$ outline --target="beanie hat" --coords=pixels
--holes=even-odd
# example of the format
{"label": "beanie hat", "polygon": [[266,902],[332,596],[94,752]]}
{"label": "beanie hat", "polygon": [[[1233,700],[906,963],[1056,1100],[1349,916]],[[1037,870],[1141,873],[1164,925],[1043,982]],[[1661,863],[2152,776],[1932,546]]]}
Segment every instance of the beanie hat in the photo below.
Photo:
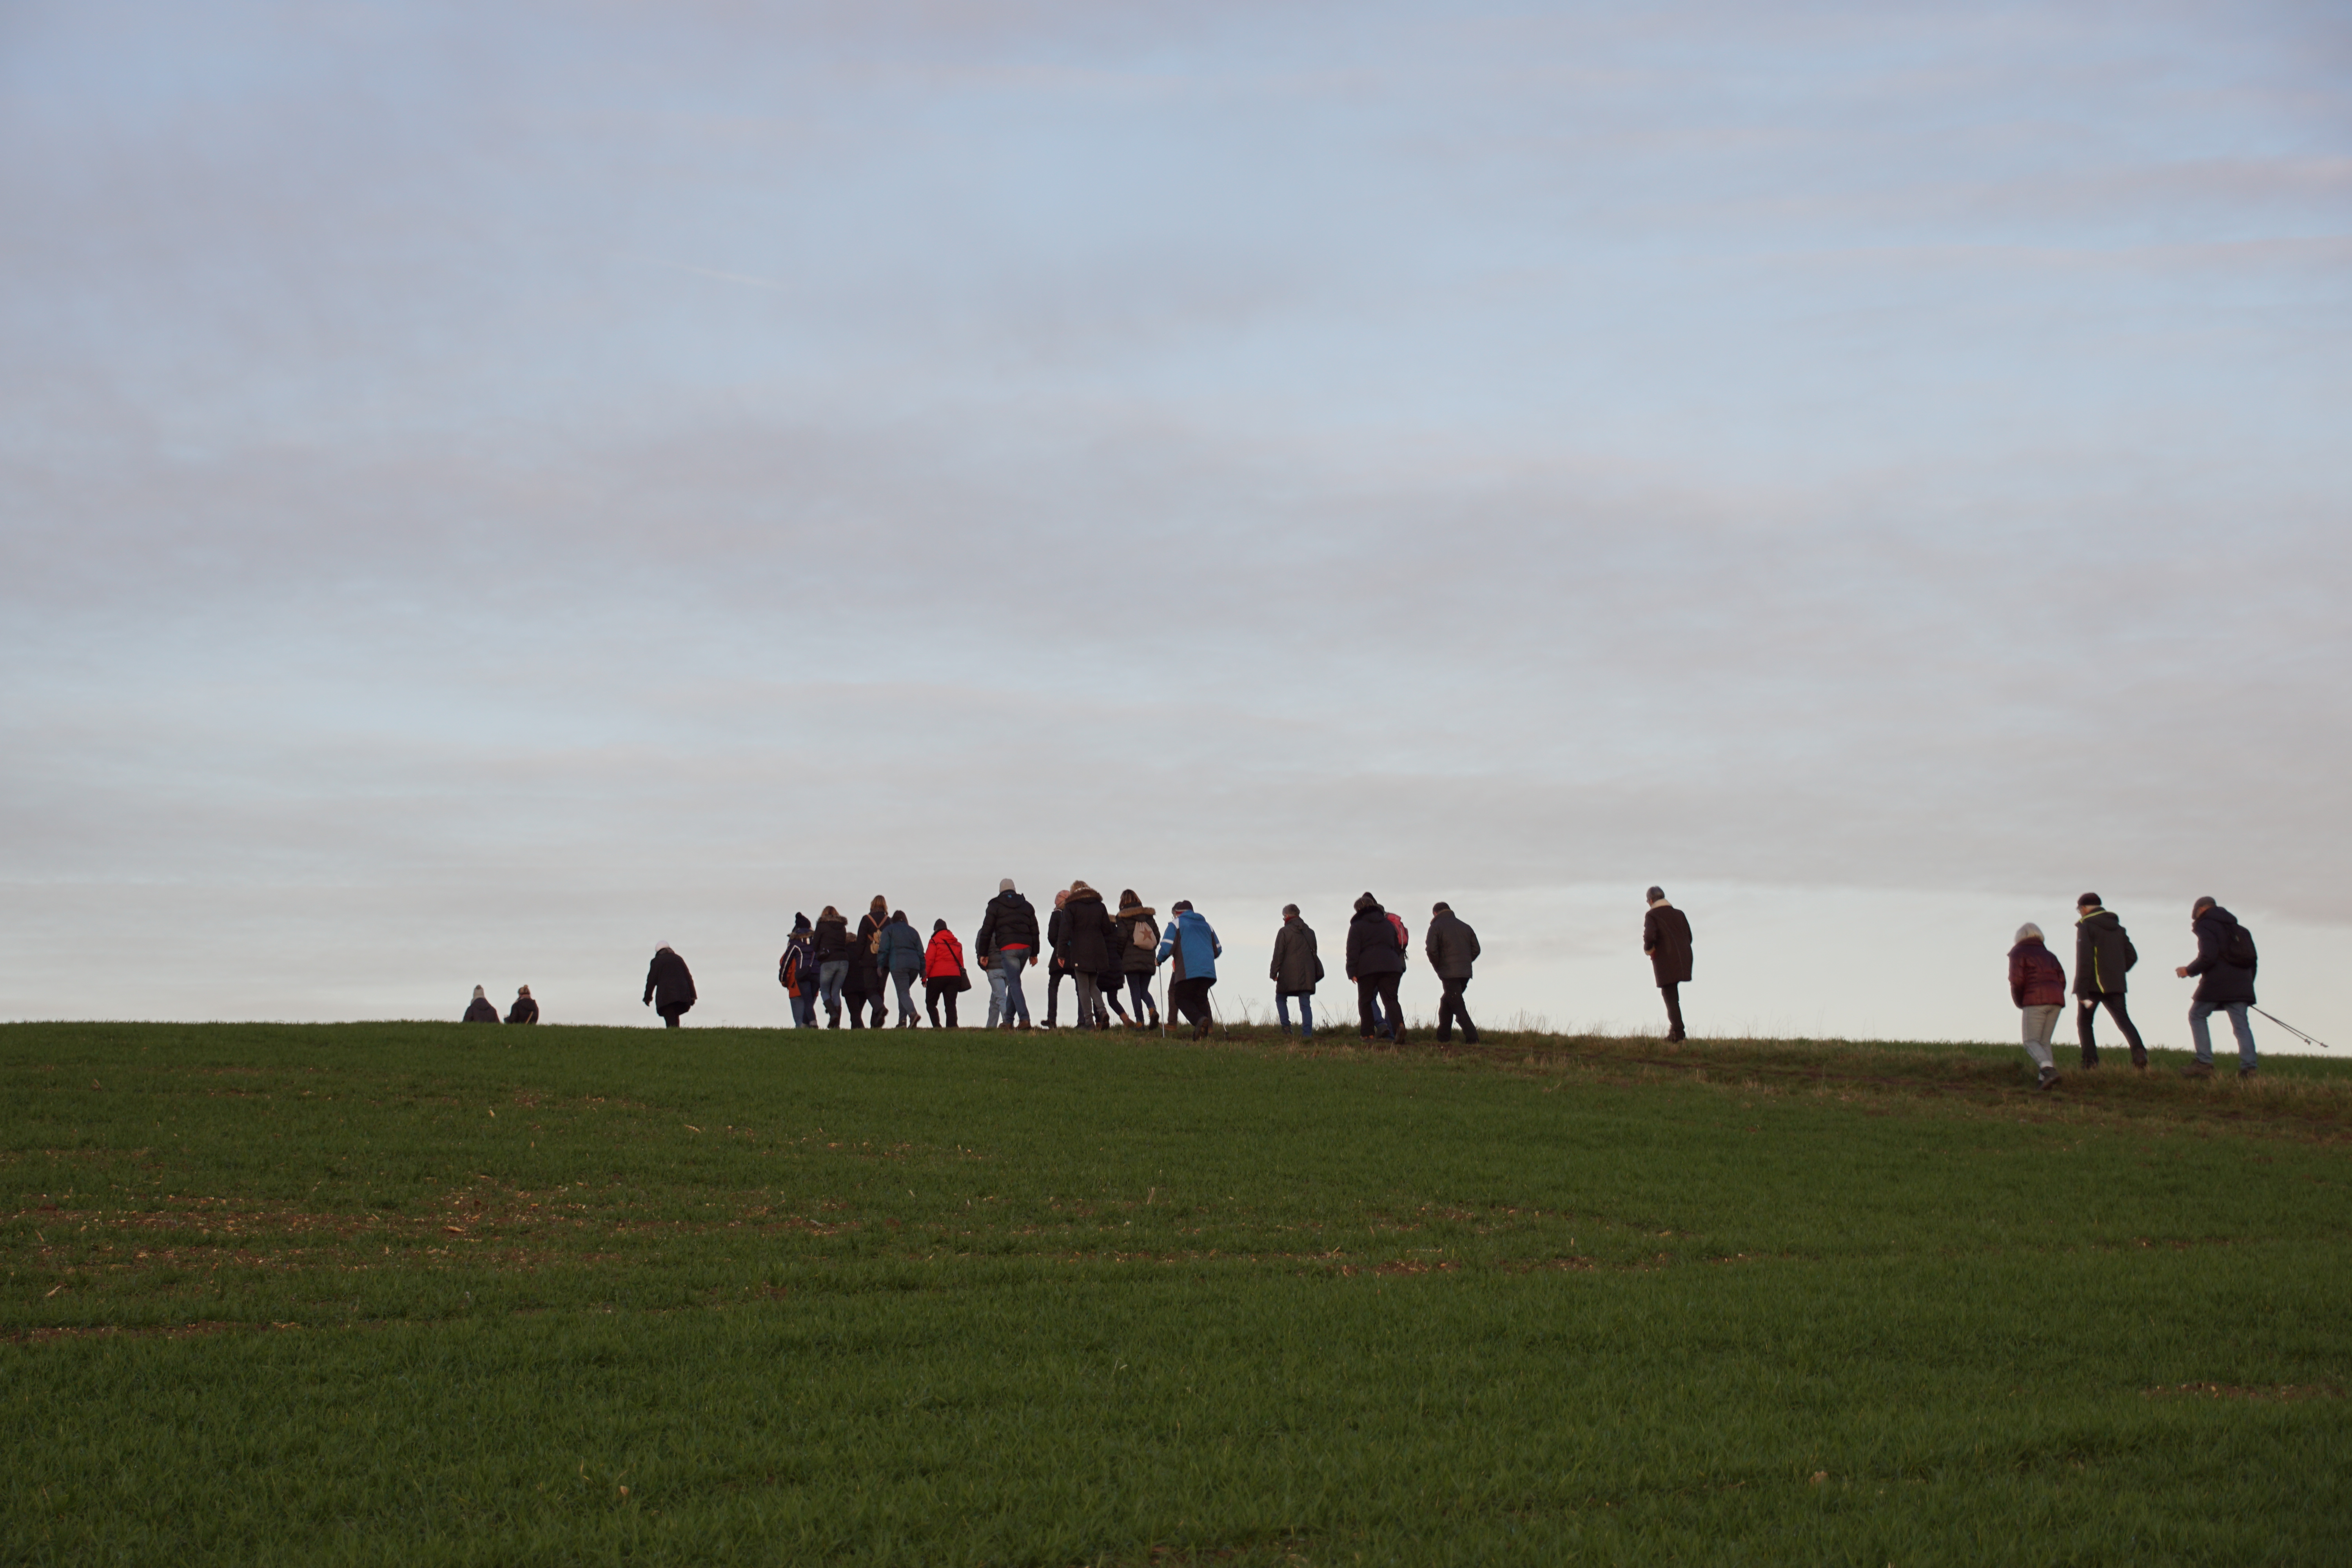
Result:
{"label": "beanie hat", "polygon": [[1015,891],[1014,881],[1009,878],[1000,879],[999,889],[1000,893],[1008,893]]}
{"label": "beanie hat", "polygon": [[478,984],[473,989],[473,995],[475,999],[485,999],[485,988]]}
{"label": "beanie hat", "polygon": [[2077,908],[2104,908],[2103,903],[2099,896],[2095,892],[2085,892],[2078,898]]}
{"label": "beanie hat", "polygon": [[519,989],[518,995],[523,997],[529,997],[530,994],[530,990],[528,984],[523,984]]}
{"label": "beanie hat", "polygon": [[1647,890],[1645,894],[1645,902],[1655,903],[1664,900],[1665,896],[1662,888],[1653,885]]}

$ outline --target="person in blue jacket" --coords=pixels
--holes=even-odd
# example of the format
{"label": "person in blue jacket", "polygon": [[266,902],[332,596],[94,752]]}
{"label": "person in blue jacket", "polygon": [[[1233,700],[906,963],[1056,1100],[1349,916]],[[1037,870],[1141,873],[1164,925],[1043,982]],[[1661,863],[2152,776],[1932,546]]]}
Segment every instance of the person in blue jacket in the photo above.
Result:
{"label": "person in blue jacket", "polygon": [[1173,963],[1169,997],[1171,1014],[1192,1019],[1196,1039],[1205,1037],[1211,1027],[1212,1013],[1208,994],[1215,983],[1215,962],[1223,949],[1211,925],[1194,910],[1190,900],[1180,900],[1171,907],[1171,916],[1154,955],[1159,963]]}

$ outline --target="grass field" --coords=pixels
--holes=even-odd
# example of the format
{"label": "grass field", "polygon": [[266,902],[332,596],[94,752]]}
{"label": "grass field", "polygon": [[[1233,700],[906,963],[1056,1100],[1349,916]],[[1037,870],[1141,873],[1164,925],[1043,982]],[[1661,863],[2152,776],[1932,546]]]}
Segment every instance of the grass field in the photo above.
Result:
{"label": "grass field", "polygon": [[0,1027],[6,1562],[588,1563],[2347,1562],[2352,1552],[2352,1071],[2327,1060],[2273,1059],[2252,1085],[2107,1068],[2037,1097],[2016,1048],[1489,1037],[1478,1051],[1297,1049],[1261,1031],[1200,1047],[1129,1036],[341,1026],[25,1026]]}

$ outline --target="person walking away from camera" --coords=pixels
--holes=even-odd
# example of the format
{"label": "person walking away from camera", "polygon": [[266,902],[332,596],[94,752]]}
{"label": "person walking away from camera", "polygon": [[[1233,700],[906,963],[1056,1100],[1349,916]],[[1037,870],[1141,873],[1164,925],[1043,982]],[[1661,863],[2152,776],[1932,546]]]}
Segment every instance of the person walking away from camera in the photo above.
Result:
{"label": "person walking away from camera", "polygon": [[1045,936],[1048,992],[1047,1016],[1043,1026],[1050,1031],[1057,1026],[1058,993],[1064,981],[1070,973],[1064,958],[1063,949],[1066,921],[1065,911],[1069,891],[1064,889],[1055,892],[1052,911],[1048,918]]}
{"label": "person walking away from camera", "polygon": [[[1117,930],[1120,969],[1128,987],[1135,1027],[1158,1027],[1160,1016],[1151,988],[1157,967],[1158,928],[1155,910],[1142,904],[1133,889],[1123,889],[1114,923]],[[1144,1022],[1148,1011],[1150,1023]]]}
{"label": "person walking away from camera", "polygon": [[495,1025],[500,1022],[495,1005],[488,1001],[484,986],[477,985],[462,1021],[466,1023],[486,1023]]}
{"label": "person walking away from camera", "polygon": [[1404,952],[1396,927],[1374,897],[1367,890],[1355,903],[1346,943],[1346,974],[1358,987],[1360,1038],[1383,1037],[1402,1042],[1405,1031],[1397,991],[1404,967]]}
{"label": "person walking away from camera", "polygon": [[684,960],[667,943],[658,948],[650,963],[643,1000],[658,1013],[667,1029],[679,1028],[679,1018],[695,1005],[697,994],[692,976]]}
{"label": "person walking away from camera", "polygon": [[1687,1038],[1679,1003],[1679,986],[1691,981],[1693,938],[1687,917],[1669,902],[1660,887],[1652,886],[1645,895],[1648,907],[1643,924],[1643,950],[1653,963],[1654,982],[1660,990],[1669,1022],[1667,1043],[1680,1042]]}
{"label": "person walking away from camera", "polygon": [[886,897],[877,894],[870,901],[869,910],[861,919],[853,941],[851,984],[849,987],[851,1026],[857,1029],[861,1021],[861,1000],[872,1005],[871,1028],[883,1028],[887,1016],[887,973],[880,952],[882,929],[888,923],[889,909]]}
{"label": "person walking away from camera", "polygon": [[834,906],[826,905],[814,923],[812,948],[817,966],[819,991],[827,1016],[827,1028],[839,1029],[844,996],[849,972],[852,942],[845,917]]}
{"label": "person walking away from camera", "polygon": [[505,1020],[508,1025],[536,1025],[540,1019],[539,1005],[533,998],[527,984],[519,988],[516,998]]}
{"label": "person walking away from camera", "polygon": [[811,923],[805,913],[796,911],[793,930],[779,962],[779,984],[786,990],[795,1027],[813,1027],[814,1019],[814,1000],[818,986],[817,963]]}
{"label": "person walking away from camera", "polygon": [[1030,1016],[1022,984],[1022,970],[1036,963],[1040,931],[1034,906],[1017,892],[1013,879],[1002,879],[998,896],[988,904],[974,943],[990,973],[992,994],[988,1026],[1029,1030]]}
{"label": "person walking away from camera", "polygon": [[1077,1028],[1095,1029],[1108,1027],[1108,1014],[1102,1003],[1099,976],[1113,967],[1117,929],[1101,895],[1079,879],[1068,889],[1059,915],[1062,930],[1058,956],[1074,982]]}
{"label": "person walking away from camera", "polygon": [[945,1002],[947,1029],[958,1028],[957,997],[971,987],[962,946],[942,919],[936,920],[925,955],[923,969],[927,1008],[931,1026],[940,1028],[940,1003]]}
{"label": "person walking away from camera", "polygon": [[2099,1065],[2093,1025],[2098,1009],[2104,1005],[2127,1042],[2134,1069],[2145,1071],[2147,1057],[2139,1033],[2128,1016],[2126,1002],[2127,971],[2136,965],[2137,954],[2118,918],[2102,906],[2097,894],[2086,892],[2078,900],[2076,969],[2074,990],[2078,1004],[2076,1018],[2083,1068],[2094,1069]]}
{"label": "person walking away from camera", "polygon": [[1479,1032],[1467,1012],[1464,994],[1473,975],[1475,963],[1481,951],[1475,930],[1454,914],[1448,903],[1441,901],[1433,906],[1433,918],[1424,940],[1425,952],[1442,985],[1435,1037],[1442,1042],[1450,1040],[1452,1022],[1459,1020],[1465,1043],[1476,1044]]}
{"label": "person walking away from camera", "polygon": [[2193,904],[2191,928],[2198,940],[2198,955],[2189,963],[2176,968],[2177,977],[2199,979],[2189,1014],[2195,1058],[2183,1068],[2185,1077],[2208,1078],[2214,1071],[2209,1019],[2216,1010],[2227,1013],[2240,1050],[2239,1079],[2251,1079],[2257,1073],[2257,1055],[2247,1011],[2256,1001],[2254,984],[2259,958],[2250,931],[2209,895]]}
{"label": "person walking away from camera", "polygon": [[2037,1089],[2050,1089],[2058,1079],[2051,1047],[2056,1024],[2065,1005],[2066,985],[2063,965],[2047,948],[2042,928],[2030,922],[2020,927],[2007,956],[2009,983],[2013,1003],[2021,1011],[2023,1048],[2038,1067]]}
{"label": "person walking away from camera", "polygon": [[913,988],[923,973],[926,952],[924,941],[911,927],[903,910],[893,910],[878,937],[877,961],[883,973],[887,973],[898,998],[898,1028],[917,1027],[919,1019],[913,998]]}
{"label": "person walking away from camera", "polygon": [[1284,1034],[1293,1032],[1287,1005],[1293,998],[1298,1003],[1301,1037],[1312,1039],[1314,1032],[1312,996],[1325,972],[1318,956],[1317,935],[1302,918],[1297,904],[1286,904],[1282,910],[1283,922],[1274,942],[1269,976],[1276,985],[1277,1017]]}
{"label": "person walking away from camera", "polygon": [[1208,994],[1216,982],[1215,961],[1222,953],[1221,942],[1207,921],[1196,912],[1189,900],[1180,900],[1171,906],[1171,917],[1155,951],[1155,963],[1171,963],[1171,1016],[1189,1018],[1195,1024],[1195,1040],[1208,1035],[1214,1016]]}

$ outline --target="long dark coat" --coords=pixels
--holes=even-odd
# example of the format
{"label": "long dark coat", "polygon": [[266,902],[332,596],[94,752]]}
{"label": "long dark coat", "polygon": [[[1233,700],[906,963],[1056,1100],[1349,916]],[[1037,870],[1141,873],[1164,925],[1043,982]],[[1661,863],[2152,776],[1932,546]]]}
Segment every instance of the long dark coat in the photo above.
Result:
{"label": "long dark coat", "polygon": [[1346,971],[1350,980],[1385,973],[1401,973],[1406,969],[1402,943],[1386,912],[1376,902],[1359,910],[1350,921],[1346,947]]}
{"label": "long dark coat", "polygon": [[2127,991],[2127,972],[2136,964],[2137,954],[2118,918],[2111,911],[2102,909],[2078,921],[2074,994],[2078,996],[2122,995]]}
{"label": "long dark coat", "polygon": [[[1156,953],[1159,933],[1155,910],[1150,906],[1122,906],[1114,921],[1119,969],[1128,973],[1153,973],[1157,967]],[[1139,928],[1145,940],[1139,943],[1137,938]]]}
{"label": "long dark coat", "polygon": [[1450,911],[1433,916],[1425,938],[1425,952],[1435,973],[1441,979],[1471,979],[1475,963],[1481,950],[1475,930]]}
{"label": "long dark coat", "polygon": [[656,1012],[664,1017],[682,1015],[695,1005],[697,994],[692,976],[684,960],[671,949],[666,946],[656,951],[650,964],[643,999],[653,1004]]}
{"label": "long dark coat", "polygon": [[1318,956],[1317,933],[1299,917],[1286,918],[1275,940],[1269,974],[1279,993],[1286,994],[1313,994],[1325,971]]}
{"label": "long dark coat", "polygon": [[1062,928],[1059,951],[1066,968],[1073,973],[1096,975],[1120,968],[1115,944],[1118,932],[1100,895],[1089,890],[1071,895],[1060,914]]}
{"label": "long dark coat", "polygon": [[1643,949],[1652,958],[1655,984],[1661,987],[1690,982],[1693,974],[1693,941],[1690,924],[1683,912],[1670,905],[1658,905],[1646,911],[1643,927]]}

